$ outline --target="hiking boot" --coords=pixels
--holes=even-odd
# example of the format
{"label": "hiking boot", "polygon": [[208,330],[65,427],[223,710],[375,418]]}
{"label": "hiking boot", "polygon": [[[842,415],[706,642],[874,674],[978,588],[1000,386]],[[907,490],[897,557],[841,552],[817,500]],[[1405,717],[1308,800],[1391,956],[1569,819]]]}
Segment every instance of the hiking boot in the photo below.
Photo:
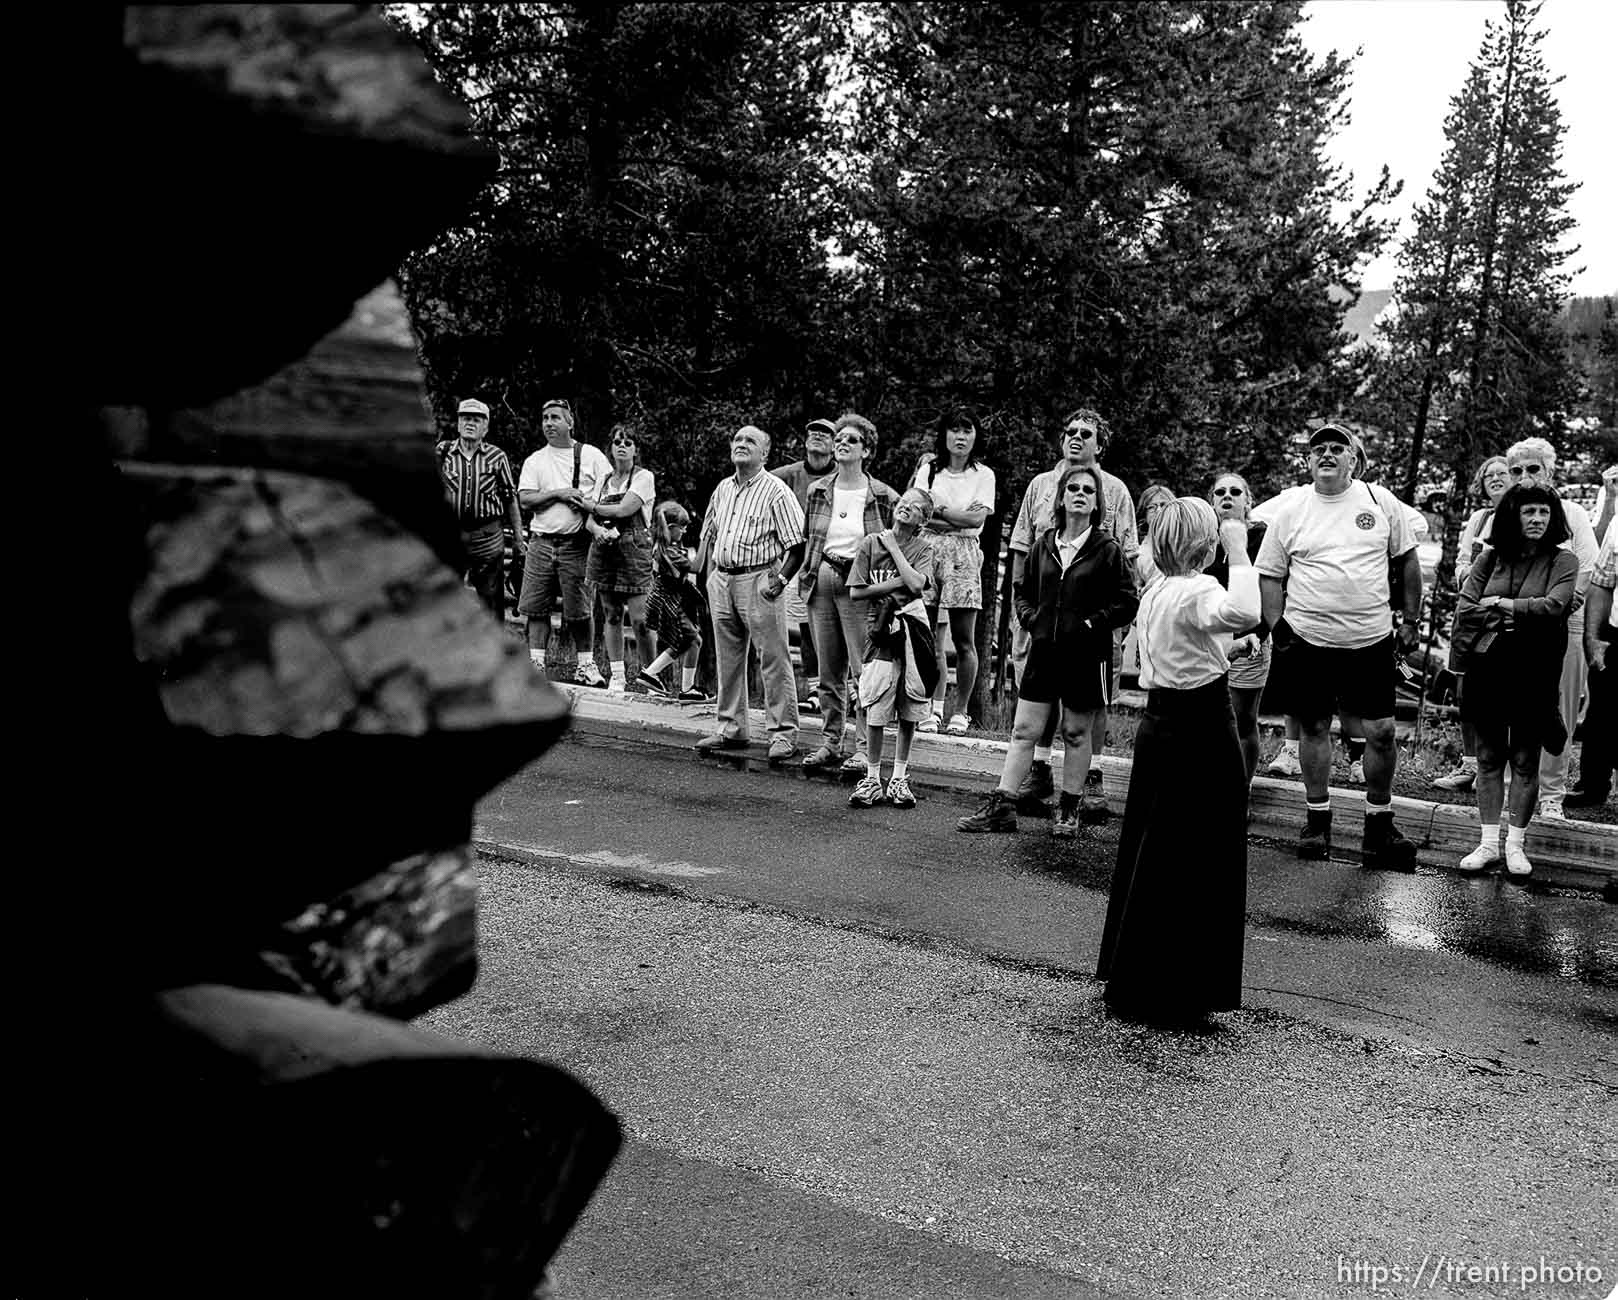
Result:
{"label": "hiking boot", "polygon": [[1049,815],[1048,801],[1055,793],[1054,781],[1050,762],[1035,759],[1015,796],[1016,811],[1030,815],[1042,816]]}
{"label": "hiking boot", "polygon": [[1368,815],[1365,820],[1365,831],[1362,843],[1362,864],[1369,869],[1390,870],[1413,873],[1416,869],[1416,846],[1403,835],[1395,824],[1391,813]]}
{"label": "hiking boot", "polygon": [[1106,799],[1102,780],[1088,777],[1078,801],[1079,819],[1088,824],[1106,821],[1112,814]]}
{"label": "hiking boot", "polygon": [[1064,792],[1061,796],[1052,828],[1052,837],[1057,838],[1075,838],[1079,833],[1082,821],[1080,796]]}
{"label": "hiking boot", "polygon": [[916,806],[917,800],[911,789],[907,776],[894,776],[889,783],[886,795],[888,802],[897,808],[912,808]]}
{"label": "hiking boot", "polygon": [[1331,816],[1329,811],[1308,810],[1306,816],[1306,826],[1297,843],[1296,852],[1299,859],[1306,860],[1323,860],[1329,857],[1331,846]]}
{"label": "hiking boot", "polygon": [[1431,783],[1434,787],[1455,792],[1471,791],[1475,786],[1478,774],[1476,768],[1462,765],[1450,773],[1434,779]]}
{"label": "hiking boot", "polygon": [[853,807],[870,808],[883,800],[883,788],[879,777],[867,774],[854,788],[849,797],[849,805]]}
{"label": "hiking boot", "polygon": [[997,789],[985,796],[974,813],[960,819],[957,823],[957,830],[966,833],[1013,832],[1017,831],[1017,813],[1014,799],[1004,791]]}

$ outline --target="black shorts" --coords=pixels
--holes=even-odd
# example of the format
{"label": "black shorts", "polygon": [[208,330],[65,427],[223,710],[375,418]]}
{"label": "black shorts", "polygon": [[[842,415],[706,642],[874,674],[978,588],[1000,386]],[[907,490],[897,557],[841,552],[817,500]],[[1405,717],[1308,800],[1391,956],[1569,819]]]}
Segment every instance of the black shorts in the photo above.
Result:
{"label": "black shorts", "polygon": [[1087,713],[1110,706],[1114,679],[1111,666],[1107,661],[1079,656],[1064,656],[1052,641],[1039,640],[1031,643],[1023,673],[1018,683],[1018,697],[1033,703],[1059,703],[1073,712]]}
{"label": "black shorts", "polygon": [[1269,692],[1287,715],[1312,722],[1327,719],[1339,712],[1362,719],[1393,718],[1396,689],[1396,639],[1393,633],[1369,646],[1355,649],[1323,647],[1301,639],[1282,619],[1272,639],[1273,648]]}

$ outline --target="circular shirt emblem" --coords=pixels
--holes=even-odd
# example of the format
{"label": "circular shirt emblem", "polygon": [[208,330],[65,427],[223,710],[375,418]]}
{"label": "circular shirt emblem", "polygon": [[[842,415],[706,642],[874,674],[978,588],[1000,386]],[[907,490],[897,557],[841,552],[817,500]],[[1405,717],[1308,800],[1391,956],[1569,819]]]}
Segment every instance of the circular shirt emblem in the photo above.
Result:
{"label": "circular shirt emblem", "polygon": [[1374,517],[1369,511],[1363,511],[1356,515],[1355,520],[1356,526],[1363,531],[1370,531],[1374,526]]}

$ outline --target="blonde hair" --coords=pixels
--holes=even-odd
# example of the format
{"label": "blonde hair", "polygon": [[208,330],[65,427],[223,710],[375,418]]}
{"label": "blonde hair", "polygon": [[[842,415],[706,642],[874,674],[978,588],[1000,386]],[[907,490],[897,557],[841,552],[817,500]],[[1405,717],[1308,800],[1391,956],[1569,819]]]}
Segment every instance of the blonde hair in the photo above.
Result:
{"label": "blonde hair", "polygon": [[1200,498],[1182,496],[1164,504],[1155,515],[1150,530],[1153,563],[1165,576],[1200,573],[1212,557],[1218,538],[1218,520],[1212,505]]}

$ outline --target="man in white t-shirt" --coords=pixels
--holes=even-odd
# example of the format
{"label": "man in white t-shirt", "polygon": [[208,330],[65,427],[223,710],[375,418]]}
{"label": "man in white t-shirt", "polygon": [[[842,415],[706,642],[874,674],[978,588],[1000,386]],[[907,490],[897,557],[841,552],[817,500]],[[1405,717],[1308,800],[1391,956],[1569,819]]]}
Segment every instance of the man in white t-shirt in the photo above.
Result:
{"label": "man in white t-shirt", "polygon": [[[1014,585],[1020,582],[1026,558],[1040,536],[1054,525],[1055,488],[1068,466],[1094,468],[1101,479],[1104,504],[1104,530],[1120,545],[1127,574],[1134,574],[1139,544],[1133,499],[1123,481],[1101,468],[1098,458],[1111,433],[1103,416],[1089,408],[1078,408],[1064,419],[1059,440],[1061,458],[1053,469],[1036,476],[1027,485],[1009,542]],[[1053,709],[1034,750],[1034,760],[1018,794],[1018,811],[1038,815],[1049,811],[1047,801],[1054,793],[1055,785],[1050,760],[1060,710]],[[1091,764],[1080,800],[1080,818],[1087,822],[1104,820],[1110,813],[1103,791],[1099,760],[1106,731],[1105,708],[1093,715]],[[1012,651],[1013,667],[1019,677],[1029,651],[1029,634],[1019,626],[1014,633]],[[1109,700],[1115,672],[1121,662],[1122,628],[1114,640],[1114,655],[1107,683]]]}
{"label": "man in white t-shirt", "polygon": [[540,422],[547,444],[525,459],[517,484],[521,507],[533,511],[517,612],[525,616],[530,658],[537,668],[544,670],[551,631],[550,616],[558,595],[561,599],[564,636],[570,638],[578,654],[577,683],[601,687],[607,683],[593,659],[592,606],[585,588],[586,564],[591,538],[583,524],[601,484],[611,473],[610,461],[598,448],[573,440],[574,416],[568,401],[556,399],[544,403]]}
{"label": "man in white t-shirt", "polygon": [[[1366,807],[1363,860],[1366,866],[1414,871],[1416,850],[1392,822],[1391,789],[1396,759],[1394,708],[1397,646],[1412,647],[1416,643],[1422,578],[1414,540],[1401,504],[1383,489],[1354,480],[1355,452],[1351,433],[1327,422],[1310,434],[1307,457],[1313,481],[1307,491],[1288,492],[1277,502],[1257,560],[1265,621],[1273,630],[1272,688],[1300,728],[1300,758],[1307,802],[1306,826],[1297,848],[1300,858],[1328,857],[1331,844],[1331,717],[1341,711],[1347,726],[1365,736]],[[1402,568],[1405,619],[1395,635],[1390,610],[1390,560]]]}

